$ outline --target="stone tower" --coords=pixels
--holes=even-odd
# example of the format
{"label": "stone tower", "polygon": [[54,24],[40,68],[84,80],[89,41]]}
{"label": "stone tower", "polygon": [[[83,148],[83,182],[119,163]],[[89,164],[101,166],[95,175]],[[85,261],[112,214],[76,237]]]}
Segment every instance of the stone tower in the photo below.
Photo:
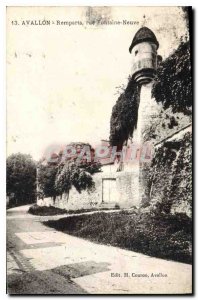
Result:
{"label": "stone tower", "polygon": [[[138,145],[141,149],[146,142],[152,143],[149,137],[148,133],[150,129],[152,122],[155,122],[155,118],[158,118],[159,114],[160,106],[156,102],[151,96],[151,91],[154,77],[157,69],[158,63],[158,57],[157,52],[159,44],[155,35],[150,29],[146,27],[142,27],[136,33],[129,48],[129,52],[131,53],[132,64],[131,71],[132,78],[141,86],[140,95],[140,100],[138,110],[137,126],[133,133],[132,143]],[[134,175],[137,179],[138,183],[134,192],[139,196],[139,202],[145,201],[148,199],[148,195],[146,195],[146,189],[149,172],[149,162],[145,162],[140,160],[137,166],[133,169]]]}
{"label": "stone tower", "polygon": [[159,44],[154,33],[148,28],[146,27],[141,27],[143,28],[139,29],[135,35],[129,48],[129,52],[131,53],[132,57],[132,76],[134,80],[141,84],[146,84],[152,81],[154,77],[157,66],[157,50],[159,46]]}
{"label": "stone tower", "polygon": [[129,52],[131,53],[132,64],[131,73],[132,77],[135,81],[141,85],[140,97],[140,101],[138,111],[137,127],[133,135],[133,142],[141,144],[147,142],[147,132],[151,123],[155,117],[158,117],[159,106],[156,102],[151,96],[151,91],[154,77],[157,69],[158,63],[158,57],[157,52],[159,44],[155,35],[150,29],[146,27],[142,27],[136,33],[129,48]]}

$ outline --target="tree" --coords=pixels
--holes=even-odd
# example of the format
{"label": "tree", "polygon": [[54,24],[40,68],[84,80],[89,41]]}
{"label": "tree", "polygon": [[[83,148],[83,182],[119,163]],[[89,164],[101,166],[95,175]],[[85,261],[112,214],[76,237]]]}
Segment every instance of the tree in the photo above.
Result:
{"label": "tree", "polygon": [[71,155],[64,155],[63,151],[60,151],[59,156],[56,162],[49,160],[47,165],[39,164],[38,169],[38,185],[40,197],[51,197],[55,200],[56,196],[61,195],[65,193],[69,196],[69,192],[73,185],[80,194],[82,190],[86,190],[89,192],[93,191],[95,185],[92,176],[95,173],[100,171],[101,165],[99,162],[94,162],[94,150],[89,144],[81,143],[70,143],[68,146],[73,148],[75,153]]}
{"label": "tree", "polygon": [[68,199],[69,197],[69,192],[73,185],[80,194],[83,190],[88,190],[86,191],[91,192],[94,190],[95,186],[92,176],[92,174],[93,174],[100,171],[100,164],[95,162],[79,162],[73,160],[71,161],[67,161],[63,164],[65,165],[60,165],[57,174],[55,182],[55,187],[58,194],[63,194],[63,193],[67,194]]}
{"label": "tree", "polygon": [[11,200],[10,206],[16,206],[24,204],[33,203],[36,199],[36,164],[33,160],[31,156],[26,154],[16,153],[18,154],[13,154],[8,157],[6,162],[7,176],[7,195]]}
{"label": "tree", "polygon": [[43,165],[41,163],[38,167],[38,186],[40,194],[41,194],[46,197],[51,197],[55,200],[56,195],[57,197],[57,192],[55,188],[55,180],[58,168],[57,166],[51,165]]}

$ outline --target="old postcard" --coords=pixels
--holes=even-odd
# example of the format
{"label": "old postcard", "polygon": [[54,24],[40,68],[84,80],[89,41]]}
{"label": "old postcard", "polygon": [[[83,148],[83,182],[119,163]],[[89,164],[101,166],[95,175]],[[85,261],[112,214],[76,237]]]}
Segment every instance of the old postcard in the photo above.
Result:
{"label": "old postcard", "polygon": [[192,7],[118,7],[114,6],[86,7],[59,6],[55,7],[29,6],[8,6],[7,11],[7,211],[7,293],[21,295],[78,294],[158,295],[192,294],[192,65]]}

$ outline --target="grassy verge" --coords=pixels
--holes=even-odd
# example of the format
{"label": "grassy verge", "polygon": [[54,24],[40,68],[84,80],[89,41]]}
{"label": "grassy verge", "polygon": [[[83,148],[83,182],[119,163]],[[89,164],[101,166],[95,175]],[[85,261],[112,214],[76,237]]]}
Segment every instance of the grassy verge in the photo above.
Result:
{"label": "grassy verge", "polygon": [[62,214],[77,214],[81,213],[97,211],[101,210],[116,210],[120,209],[119,207],[111,208],[92,208],[88,209],[70,210],[62,209],[51,206],[47,207],[48,206],[38,206],[36,203],[29,208],[28,213],[35,215],[42,216],[52,216]]}
{"label": "grassy verge", "polygon": [[109,213],[96,213],[92,215],[72,216],[54,221],[48,221],[43,223],[47,225],[61,231],[96,242],[109,245],[117,246],[121,248],[127,249],[146,254],[151,256],[178,261],[186,263],[191,263],[191,220],[185,215],[181,214],[168,216],[164,215],[153,216],[149,213],[143,213],[120,211],[121,212]]}

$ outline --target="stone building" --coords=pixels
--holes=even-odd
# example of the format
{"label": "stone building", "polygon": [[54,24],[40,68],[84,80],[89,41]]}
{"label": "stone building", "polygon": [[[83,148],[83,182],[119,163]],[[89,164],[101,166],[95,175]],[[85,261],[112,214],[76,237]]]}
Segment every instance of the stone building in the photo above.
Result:
{"label": "stone building", "polygon": [[[136,33],[129,48],[131,59],[131,77],[141,86],[140,93],[140,100],[138,106],[138,112],[137,125],[133,133],[132,137],[126,140],[124,147],[128,149],[134,145],[138,145],[138,147],[148,142],[152,144],[154,149],[154,153],[161,147],[166,150],[167,144],[171,144],[172,150],[178,158],[179,156],[179,149],[185,135],[191,131],[191,116],[184,115],[183,113],[177,113],[177,121],[174,125],[169,126],[171,112],[170,109],[165,111],[162,106],[152,97],[151,92],[157,68],[163,59],[157,54],[159,43],[154,33],[148,27],[142,27]],[[144,203],[149,201],[154,203],[161,200],[160,189],[163,190],[162,186],[157,187],[157,183],[151,182],[151,160],[146,162],[139,159],[131,161],[122,161],[114,158],[113,162],[109,162],[101,161],[102,165],[102,172],[93,175],[96,188],[94,192],[90,193],[84,191],[79,194],[74,188],[70,191],[69,200],[68,202],[66,196],[58,197],[54,203],[52,199],[37,200],[39,205],[54,205],[61,208],[76,209],[96,207],[111,208],[118,207],[123,208],[138,207]],[[173,210],[178,211],[187,211],[190,209],[184,200],[180,205],[173,205]],[[165,171],[161,170],[164,177],[164,172],[171,171],[177,163],[175,159],[169,167],[165,166]],[[170,178],[167,181],[162,179],[162,183],[166,185],[166,183],[171,185]],[[165,130],[163,124],[167,122]],[[182,190],[182,181],[180,187]],[[107,141],[105,144],[109,146]],[[155,133],[150,134],[151,131]]]}

